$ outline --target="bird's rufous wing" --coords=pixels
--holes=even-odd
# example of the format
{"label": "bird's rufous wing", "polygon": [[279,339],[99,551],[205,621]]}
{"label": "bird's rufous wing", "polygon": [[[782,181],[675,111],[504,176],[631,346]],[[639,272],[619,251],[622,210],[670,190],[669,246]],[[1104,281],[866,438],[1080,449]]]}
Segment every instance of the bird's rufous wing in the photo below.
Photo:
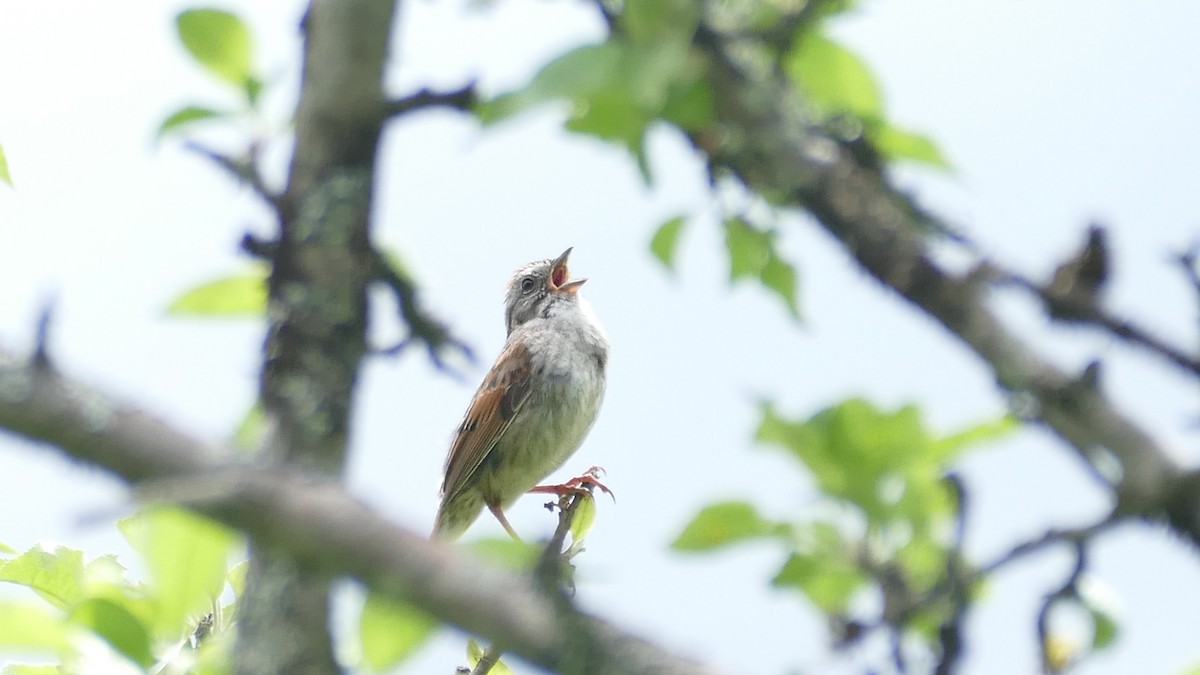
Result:
{"label": "bird's rufous wing", "polygon": [[505,347],[475,395],[456,434],[447,458],[442,493],[443,503],[462,490],[511,423],[529,397],[532,366],[527,349],[518,342],[511,342]]}

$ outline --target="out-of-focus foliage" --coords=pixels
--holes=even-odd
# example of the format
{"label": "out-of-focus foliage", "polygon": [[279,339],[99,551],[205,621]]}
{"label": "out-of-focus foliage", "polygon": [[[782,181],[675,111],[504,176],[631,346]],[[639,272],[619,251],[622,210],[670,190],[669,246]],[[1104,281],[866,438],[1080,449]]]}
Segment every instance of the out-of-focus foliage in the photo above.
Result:
{"label": "out-of-focus foliage", "polygon": [[[861,399],[850,399],[806,418],[790,419],[767,402],[761,407],[757,441],[783,450],[815,482],[820,498],[808,514],[773,520],[747,502],[723,502],[706,507],[692,519],[672,545],[678,550],[693,553],[711,551],[746,541],[767,540],[782,548],[783,562],[771,580],[772,586],[796,590],[827,617],[837,643],[848,645],[859,639],[863,626],[887,627],[930,646],[967,589],[956,591],[946,585],[948,570],[958,569],[965,585],[967,569],[955,536],[957,515],[956,493],[946,477],[960,454],[1012,430],[1016,423],[1008,418],[985,423],[952,435],[940,436],[927,429],[914,405],[886,412]],[[863,612],[864,598],[875,598],[875,609]]]}

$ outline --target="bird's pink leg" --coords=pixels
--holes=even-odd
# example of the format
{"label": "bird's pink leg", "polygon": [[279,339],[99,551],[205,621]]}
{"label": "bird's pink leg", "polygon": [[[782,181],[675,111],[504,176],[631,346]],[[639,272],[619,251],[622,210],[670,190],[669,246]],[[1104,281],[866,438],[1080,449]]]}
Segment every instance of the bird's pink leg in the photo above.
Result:
{"label": "bird's pink leg", "polygon": [[590,494],[593,488],[598,488],[603,492],[608,495],[615,501],[615,495],[606,485],[599,481],[598,477],[604,473],[604,468],[597,466],[593,466],[584,473],[561,484],[536,486],[528,492],[533,493],[547,493],[554,494],[560,497],[585,493]]}

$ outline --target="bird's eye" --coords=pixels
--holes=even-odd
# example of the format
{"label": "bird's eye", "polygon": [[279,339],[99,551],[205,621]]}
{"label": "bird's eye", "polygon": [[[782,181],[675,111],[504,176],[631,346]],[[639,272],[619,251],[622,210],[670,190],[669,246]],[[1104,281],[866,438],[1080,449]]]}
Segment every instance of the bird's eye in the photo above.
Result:
{"label": "bird's eye", "polygon": [[527,276],[521,280],[521,290],[526,293],[527,293],[533,290],[536,284],[535,278]]}

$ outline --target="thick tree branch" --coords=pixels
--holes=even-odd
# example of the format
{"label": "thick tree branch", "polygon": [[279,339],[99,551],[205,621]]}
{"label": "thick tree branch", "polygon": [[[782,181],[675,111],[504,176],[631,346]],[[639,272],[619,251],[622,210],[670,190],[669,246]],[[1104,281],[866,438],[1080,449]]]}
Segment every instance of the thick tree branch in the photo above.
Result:
{"label": "thick tree branch", "polygon": [[[1163,516],[1166,498],[1174,493],[1183,472],[1168,452],[1143,429],[1115,407],[1096,387],[1083,386],[1025,343],[987,307],[984,284],[970,275],[958,275],[943,268],[930,254],[926,244],[930,222],[906,196],[894,190],[877,170],[858,164],[852,152],[841,143],[822,134],[804,115],[807,109],[791,82],[777,69],[745,57],[722,30],[703,23],[697,34],[697,44],[710,60],[717,119],[716,127],[694,137],[695,144],[708,152],[714,164],[729,169],[756,192],[774,201],[808,209],[845,247],[864,269],[938,321],[988,364],[1002,388],[1033,400],[1035,415],[1075,449],[1081,458],[1107,477],[1116,491],[1121,510],[1151,516]],[[1192,499],[1188,510],[1200,511],[1200,500]],[[1200,541],[1200,531],[1184,532],[1195,541]],[[1119,466],[1115,474],[1106,468],[1114,463]]]}
{"label": "thick tree branch", "polygon": [[[692,661],[679,658],[547,594],[533,577],[512,574],[478,562],[457,549],[433,542],[402,529],[348,495],[338,482],[303,470],[230,460],[233,454],[182,433],[153,416],[80,383],[66,379],[52,369],[19,362],[0,351],[0,425],[24,437],[59,447],[72,457],[106,468],[134,485],[135,490],[161,499],[172,492],[172,485],[186,486],[173,499],[242,531],[268,550],[282,552],[322,579],[347,574],[383,594],[414,605],[450,623],[504,645],[506,650],[538,665],[560,672],[701,675],[714,672]],[[185,488],[201,484],[204,490]]]}
{"label": "thick tree branch", "polygon": [[[284,195],[277,201],[281,229],[275,243],[268,286],[268,322],[259,397],[267,423],[262,457],[267,461],[284,463],[334,479],[341,475],[357,374],[366,349],[367,295],[373,253],[369,228],[378,145],[384,121],[383,69],[388,49],[396,0],[311,0],[303,20],[304,40],[303,72],[296,114],[295,146]],[[312,572],[288,551],[272,549],[267,542],[253,537],[245,592],[240,604],[236,668],[241,675],[322,675],[338,672],[329,631],[329,579]]]}

